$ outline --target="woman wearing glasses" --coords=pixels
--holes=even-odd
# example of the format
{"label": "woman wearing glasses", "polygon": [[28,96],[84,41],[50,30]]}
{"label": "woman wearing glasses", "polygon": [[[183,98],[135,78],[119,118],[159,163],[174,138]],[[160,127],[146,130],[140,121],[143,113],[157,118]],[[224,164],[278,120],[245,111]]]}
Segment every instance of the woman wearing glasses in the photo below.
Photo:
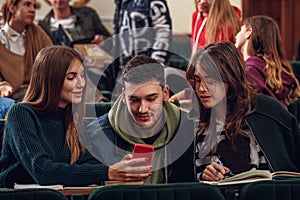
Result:
{"label": "woman wearing glasses", "polygon": [[195,54],[192,58],[187,70],[187,79],[196,93],[193,108],[189,113],[196,121],[198,125],[198,129],[196,139],[196,168],[198,179],[210,181],[217,181],[223,179],[228,173],[235,174],[254,169],[267,169],[272,171],[283,170],[298,171],[300,168],[300,162],[298,158],[300,141],[300,131],[295,119],[279,102],[268,96],[256,94],[251,84],[247,81],[245,71],[245,65],[238,51],[232,43],[228,42],[222,42],[209,45]]}

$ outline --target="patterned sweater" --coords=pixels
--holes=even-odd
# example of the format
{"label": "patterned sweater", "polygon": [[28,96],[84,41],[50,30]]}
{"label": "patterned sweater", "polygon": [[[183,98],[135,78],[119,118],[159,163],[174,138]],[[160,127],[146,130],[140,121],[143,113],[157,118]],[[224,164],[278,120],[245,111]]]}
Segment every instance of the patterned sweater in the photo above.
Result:
{"label": "patterned sweater", "polygon": [[65,140],[66,134],[66,128],[64,124],[65,109],[59,109],[56,113],[46,116],[40,115],[35,112],[27,105],[23,103],[17,103],[11,109],[6,124],[6,129],[0,161],[0,186],[11,188],[14,183],[37,183],[43,185],[59,184],[73,186],[82,186],[92,184],[101,184],[101,182],[108,179],[108,167],[100,163],[87,152],[74,164],[70,164],[70,157],[71,155]]}

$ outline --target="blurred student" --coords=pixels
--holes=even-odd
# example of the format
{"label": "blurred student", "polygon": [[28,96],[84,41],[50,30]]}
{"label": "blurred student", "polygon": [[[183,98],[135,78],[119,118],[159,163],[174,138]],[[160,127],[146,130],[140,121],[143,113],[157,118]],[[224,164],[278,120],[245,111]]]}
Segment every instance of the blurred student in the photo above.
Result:
{"label": "blurred student", "polygon": [[106,38],[110,37],[110,33],[102,23],[100,18],[94,9],[85,6],[75,7],[69,6],[70,0],[45,0],[50,4],[52,8],[48,14],[41,20],[38,23],[45,31],[51,38],[54,44],[65,45],[66,41],[62,40],[63,38],[59,37],[59,26],[61,26],[69,32],[71,36],[74,41],[82,40],[86,40],[85,44],[86,43],[102,44]]}
{"label": "blurred student", "polygon": [[236,36],[235,46],[240,50],[246,63],[247,80],[256,85],[259,92],[275,98],[280,101],[283,106],[287,108],[287,106],[299,98],[300,94],[300,89],[298,81],[294,74],[291,66],[285,57],[282,45],[279,27],[275,20],[267,16],[254,16],[244,20],[244,23],[240,31]]}
{"label": "blurred student", "polygon": [[231,42],[218,42],[220,43],[210,44],[195,54],[190,63],[187,70],[187,78],[196,94],[194,109],[189,113],[191,118],[196,113],[199,115],[194,118],[199,127],[196,138],[196,170],[198,179],[210,181],[217,181],[222,179],[230,173],[231,175],[254,169],[263,169],[273,171],[283,170],[292,171],[300,171],[300,160],[298,159],[300,151],[300,131],[295,118],[275,99],[261,94],[257,95],[254,89],[246,78],[245,65],[238,51]]}
{"label": "blurred student", "polygon": [[119,180],[123,181],[138,180],[142,180],[148,177],[151,166],[140,166],[145,162],[145,158],[133,159],[128,155],[119,162],[109,167],[100,163],[88,152],[79,135],[82,129],[82,122],[85,111],[84,106],[84,96],[86,81],[86,71],[81,57],[78,52],[68,47],[60,46],[43,48],[37,56],[33,66],[33,72],[27,93],[23,102],[15,104],[11,108],[5,125],[6,127],[0,161],[0,186],[10,188],[14,187],[14,183],[47,185],[60,184],[68,186],[84,186],[92,184],[100,184],[104,181],[109,180]]}
{"label": "blurred student", "polygon": [[166,0],[115,0],[116,9],[114,15],[115,52],[115,57],[117,60],[114,67],[114,71],[111,72],[115,82],[121,77],[122,69],[130,59],[138,55],[146,55],[164,64],[168,64],[169,53],[172,37],[172,23],[168,5]]}
{"label": "blurred student", "polygon": [[0,33],[0,96],[10,97],[18,101],[22,100],[25,94],[31,75],[33,62],[38,52],[44,47],[52,45],[52,43],[50,39],[44,31],[33,23],[36,12],[36,0],[4,0],[2,6],[3,19],[5,24]]}
{"label": "blurred student", "polygon": [[234,42],[234,37],[240,29],[240,24],[241,12],[239,8],[232,6],[229,0],[195,0],[196,10],[192,15],[192,36],[191,36],[193,52],[194,53],[199,49],[203,47],[208,44],[220,41],[229,41]]}

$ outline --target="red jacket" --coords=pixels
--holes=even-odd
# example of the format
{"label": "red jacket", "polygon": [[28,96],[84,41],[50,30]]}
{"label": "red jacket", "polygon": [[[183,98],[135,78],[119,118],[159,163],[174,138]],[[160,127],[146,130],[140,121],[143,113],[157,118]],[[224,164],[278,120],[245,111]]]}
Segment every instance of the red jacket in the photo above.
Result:
{"label": "red jacket", "polygon": [[[206,17],[203,17],[201,13],[198,12],[199,11],[194,11],[192,15],[192,29],[191,42],[191,46],[193,47],[195,42],[197,39],[197,37],[199,37],[198,40],[198,49],[205,46],[206,44],[205,37],[206,33],[205,26],[203,28],[199,36],[198,35],[198,33],[203,22]],[[222,41],[226,40],[225,39],[225,36],[221,33],[217,33],[215,40],[215,42]],[[234,42],[234,36],[233,36],[231,27],[228,27],[228,38],[231,38],[230,42]],[[241,18],[241,10],[237,7],[233,6],[237,13],[239,18]],[[199,17],[197,21],[198,14],[199,13]]]}

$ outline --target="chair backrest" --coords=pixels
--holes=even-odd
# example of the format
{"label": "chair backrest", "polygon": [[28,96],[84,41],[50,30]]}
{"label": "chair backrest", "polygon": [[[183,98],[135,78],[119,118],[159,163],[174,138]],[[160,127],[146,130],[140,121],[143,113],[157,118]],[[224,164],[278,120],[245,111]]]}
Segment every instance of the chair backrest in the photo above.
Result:
{"label": "chair backrest", "polygon": [[144,185],[117,185],[105,186],[101,188],[96,189],[89,195],[88,200],[112,200],[110,199],[119,200],[180,200],[216,200],[224,200],[224,197],[221,192],[217,187],[210,185],[195,183],[176,183],[172,184],[166,184]]}
{"label": "chair backrest", "polygon": [[299,82],[300,82],[300,61],[291,61],[289,62],[292,67],[294,73]]}
{"label": "chair backrest", "polygon": [[1,188],[0,191],[0,199],[7,200],[67,200],[67,199],[62,193],[57,190],[49,189],[5,189]]}
{"label": "chair backrest", "polygon": [[257,182],[251,183],[246,185],[241,188],[239,196],[239,200],[255,200],[259,199],[268,200],[295,200],[300,199],[300,180],[278,180],[274,181],[267,181]]}

